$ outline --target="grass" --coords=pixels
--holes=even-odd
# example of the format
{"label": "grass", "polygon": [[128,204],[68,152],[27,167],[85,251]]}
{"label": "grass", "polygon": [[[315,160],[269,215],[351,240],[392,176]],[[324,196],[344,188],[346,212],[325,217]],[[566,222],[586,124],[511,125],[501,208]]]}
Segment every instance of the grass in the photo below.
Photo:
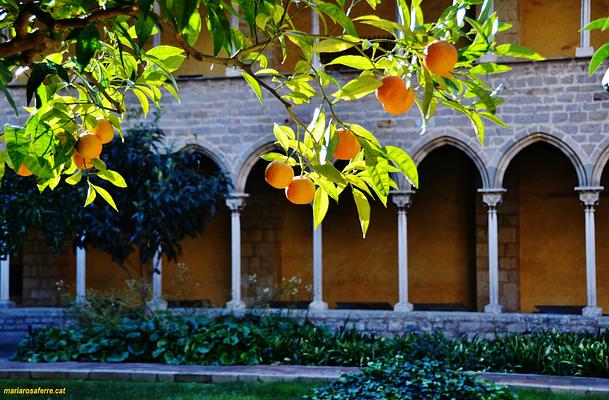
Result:
{"label": "grass", "polygon": [[[299,399],[312,388],[318,385],[313,383],[233,383],[211,384],[181,383],[114,382],[78,381],[52,381],[10,380],[2,379],[0,383],[0,399],[5,388],[66,388],[66,395],[36,395],[10,395],[10,399],[60,399],[89,400],[131,400],[144,399],[167,400],[171,399],[182,400],[294,400]],[[519,400],[609,400],[609,396],[580,396],[569,394],[554,394],[545,392],[529,391],[521,391],[518,396]]]}

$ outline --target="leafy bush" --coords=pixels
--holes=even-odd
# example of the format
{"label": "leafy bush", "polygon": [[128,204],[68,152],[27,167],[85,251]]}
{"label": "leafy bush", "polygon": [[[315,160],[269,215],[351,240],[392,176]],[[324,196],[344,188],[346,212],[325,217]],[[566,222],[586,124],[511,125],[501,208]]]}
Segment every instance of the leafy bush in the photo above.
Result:
{"label": "leafy bush", "polygon": [[510,400],[514,398],[511,391],[507,388],[499,388],[492,383],[475,377],[472,373],[449,369],[439,361],[426,359],[406,362],[402,356],[380,362],[372,363],[360,372],[346,375],[325,387],[314,389],[312,394],[305,397],[311,400],[382,400],[386,399],[421,400],[451,400],[457,398],[461,400]]}
{"label": "leafy bush", "polygon": [[317,326],[288,317],[248,315],[244,317],[224,316],[216,318],[197,316],[172,316],[168,314],[156,314],[149,318],[139,315],[125,314],[118,323],[87,324],[70,328],[37,330],[20,344],[14,359],[26,361],[60,361],[157,362],[173,364],[233,365],[242,364],[268,364],[364,366],[372,362],[401,355],[409,360],[433,359],[454,369],[560,375],[609,377],[609,333],[589,334],[559,333],[555,332],[505,335],[492,340],[484,339],[447,338],[439,333],[431,334],[410,333],[394,338],[378,338],[372,335],[345,328],[334,331],[324,326]]}

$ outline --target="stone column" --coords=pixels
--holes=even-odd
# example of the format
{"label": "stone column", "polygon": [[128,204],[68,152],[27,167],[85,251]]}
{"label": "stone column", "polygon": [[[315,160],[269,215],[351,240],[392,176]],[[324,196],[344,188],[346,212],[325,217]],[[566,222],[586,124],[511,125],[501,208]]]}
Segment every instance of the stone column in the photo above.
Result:
{"label": "stone column", "polygon": [[597,304],[596,267],[595,230],[595,217],[594,219],[595,208],[599,200],[599,194],[603,187],[578,187],[574,189],[579,192],[580,200],[584,206],[585,216],[585,231],[586,267],[587,306],[583,309],[582,314],[586,316],[599,316],[603,313],[601,308]]}
{"label": "stone column", "polygon": [[[310,25],[311,34],[317,35],[320,33],[319,20],[319,16],[311,7],[310,11],[311,27]],[[320,58],[318,53],[314,53],[313,56],[312,61],[312,65],[314,69],[319,69],[321,66]],[[318,41],[316,38],[316,42]]]}
{"label": "stone column", "polygon": [[245,305],[241,298],[241,238],[240,215],[246,204],[246,200],[249,195],[242,193],[231,193],[226,200],[226,204],[231,209],[231,299],[227,304],[227,308],[232,309],[244,309]]}
{"label": "stone column", "polygon": [[590,12],[591,14],[590,0],[581,0],[581,11],[580,34],[580,46],[576,48],[576,57],[588,57],[593,56],[594,50],[591,46],[590,39],[590,31],[588,30],[581,29],[590,23]]}
{"label": "stone column", "polygon": [[84,302],[86,298],[86,251],[84,247],[77,247],[76,250],[76,302],[80,303]]}
{"label": "stone column", "polygon": [[[227,66],[225,70],[225,76],[241,76],[240,71],[238,68]],[[231,14],[229,24],[230,22],[230,27],[238,30],[240,29],[239,22],[239,16],[234,14]],[[235,6],[234,7],[235,11],[239,14],[239,8]],[[233,48],[233,54],[237,50]]]}
{"label": "stone column", "polygon": [[498,252],[498,225],[497,208],[501,202],[505,189],[499,188],[493,188],[491,189],[480,189],[479,191],[483,196],[483,200],[487,207],[488,211],[488,251],[489,273],[489,303],[484,308],[484,312],[489,313],[501,313],[503,308],[499,303],[499,267],[498,263],[499,259]]}
{"label": "stone column", "polygon": [[[495,54],[487,53],[480,58],[480,62],[483,63],[491,62],[495,62],[497,61],[497,57]],[[495,10],[494,0],[489,0],[488,4],[489,10],[488,12],[490,16]],[[482,9],[479,10],[482,11]]]}
{"label": "stone column", "polygon": [[3,259],[0,259],[0,308],[13,308],[16,304],[10,300],[10,261],[10,256],[6,255]]}
{"label": "stone column", "polygon": [[323,311],[328,309],[328,304],[323,301],[323,264],[322,241],[322,224],[320,224],[316,230],[314,227],[313,234],[313,300],[309,306],[309,311]]}
{"label": "stone column", "polygon": [[155,253],[153,257],[152,263],[153,267],[152,282],[152,291],[153,297],[149,304],[152,309],[159,310],[163,310],[167,308],[167,302],[162,299],[162,270],[163,266],[162,259],[162,252],[160,247]]}
{"label": "stone column", "polygon": [[398,302],[394,306],[394,311],[403,312],[409,312],[413,310],[413,305],[409,303],[408,292],[408,256],[407,233],[407,209],[411,203],[412,196],[414,192],[410,190],[405,191],[398,191],[392,192],[392,200],[397,207],[398,223],[398,285],[399,293]]}

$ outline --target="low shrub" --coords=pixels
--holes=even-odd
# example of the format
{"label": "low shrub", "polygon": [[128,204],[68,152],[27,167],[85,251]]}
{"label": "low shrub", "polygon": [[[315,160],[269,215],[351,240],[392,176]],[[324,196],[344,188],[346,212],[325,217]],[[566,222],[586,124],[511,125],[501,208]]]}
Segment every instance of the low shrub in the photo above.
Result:
{"label": "low shrub", "polygon": [[400,355],[394,358],[372,363],[360,372],[346,375],[326,386],[318,389],[313,389],[313,393],[305,396],[306,399],[315,400],[382,400],[389,399],[418,400],[514,400],[511,390],[507,388],[499,388],[495,384],[478,378],[471,373],[449,369],[439,361],[426,359],[407,362]]}
{"label": "low shrub", "polygon": [[530,373],[555,375],[609,377],[609,333],[589,334],[559,333],[555,332],[505,335],[492,340],[484,339],[447,338],[441,334],[422,334],[410,333],[394,338],[383,338],[349,329],[332,330],[288,317],[248,315],[244,317],[225,316],[214,318],[198,316],[172,316],[168,314],[157,314],[149,318],[142,316],[123,316],[118,323],[89,324],[62,329],[56,328],[37,330],[21,342],[14,357],[15,360],[38,362],[72,361],[131,362],[156,362],[173,364],[229,365],[258,364],[325,365],[336,366],[364,366],[371,362],[402,355],[409,360],[433,359],[455,369],[461,368],[465,370]]}

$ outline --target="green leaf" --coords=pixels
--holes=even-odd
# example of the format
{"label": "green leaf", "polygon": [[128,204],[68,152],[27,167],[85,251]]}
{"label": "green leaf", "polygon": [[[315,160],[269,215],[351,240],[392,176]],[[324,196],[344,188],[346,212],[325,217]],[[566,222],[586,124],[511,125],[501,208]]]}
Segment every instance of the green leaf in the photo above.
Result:
{"label": "green leaf", "polygon": [[197,10],[191,14],[189,18],[188,25],[183,28],[182,31],[184,37],[189,45],[194,46],[197,42],[199,38],[201,32],[202,26],[202,22],[201,15]]}
{"label": "green leaf", "polygon": [[605,30],[605,29],[609,28],[609,18],[602,18],[595,20],[590,23],[583,28],[581,29],[584,30],[590,30],[601,29]]}
{"label": "green leaf", "polygon": [[496,106],[494,101],[490,95],[486,90],[475,83],[470,81],[462,80],[474,94],[479,97],[488,111],[492,114],[496,114]]}
{"label": "green leaf", "polygon": [[344,10],[335,4],[318,1],[316,12],[318,10],[327,15],[335,22],[339,24],[344,28],[346,33],[353,36],[358,36],[357,32],[353,23],[351,19],[345,14]]}
{"label": "green leaf", "polygon": [[482,120],[478,114],[471,112],[467,114],[471,121],[476,135],[478,139],[481,144],[484,144],[485,133],[484,129],[484,125]]}
{"label": "green leaf", "polygon": [[360,225],[364,239],[368,230],[370,219],[370,206],[367,198],[365,194],[356,188],[352,188],[352,192],[353,196],[356,206],[358,214]]}
{"label": "green leaf", "polygon": [[137,87],[136,86],[132,92],[137,97],[141,104],[144,117],[146,117],[149,111],[149,101],[145,94]]}
{"label": "green leaf", "polygon": [[589,67],[589,75],[592,75],[609,56],[609,43],[606,43],[599,48],[594,54],[590,62]]}
{"label": "green leaf", "polygon": [[336,39],[331,37],[330,39],[326,39],[321,41],[317,43],[313,46],[313,51],[320,53],[335,53],[347,50],[355,45],[355,43],[349,42],[345,40]]}
{"label": "green leaf", "polygon": [[337,183],[335,184],[345,185],[346,183],[340,171],[334,167],[331,163],[327,163],[322,165],[312,165],[313,169],[318,173],[332,182]]}
{"label": "green leaf", "polygon": [[101,195],[104,200],[116,211],[118,212],[118,210],[114,201],[112,197],[109,192],[107,192],[104,188],[91,184],[90,183],[91,188],[92,186],[96,192]]}
{"label": "green leaf", "polygon": [[346,55],[344,56],[340,56],[334,59],[325,65],[338,65],[336,64],[344,65],[348,67],[360,70],[370,70],[375,68],[374,64],[369,58],[361,56],[355,55]]}
{"label": "green leaf", "polygon": [[313,207],[314,225],[314,229],[317,229],[319,225],[323,220],[328,210],[329,204],[329,198],[327,192],[323,188],[319,187],[315,194]]}
{"label": "green leaf", "polygon": [[352,80],[346,84],[339,90],[331,95],[338,100],[353,100],[361,98],[373,92],[382,85],[381,81],[369,75],[365,75],[360,77],[359,77]]}
{"label": "green leaf", "polygon": [[79,169],[76,173],[65,179],[65,181],[67,184],[74,185],[78,184],[81,180],[82,176],[82,171],[80,170]]}
{"label": "green leaf", "polygon": [[502,65],[494,63],[482,63],[484,64],[479,64],[470,69],[469,73],[478,75],[483,74],[496,74],[506,72],[511,70],[512,68],[506,65]]}
{"label": "green leaf", "polygon": [[97,26],[94,24],[90,24],[85,27],[80,29],[77,35],[76,54],[77,61],[80,67],[81,71],[85,69],[97,50],[101,49],[100,35]]}
{"label": "green leaf", "polygon": [[140,15],[137,19],[135,25],[134,24],[136,34],[138,39],[138,44],[142,49],[150,37],[154,28],[154,20],[149,16]]}
{"label": "green leaf", "polygon": [[483,112],[479,112],[478,115],[493,122],[494,123],[505,128],[508,128],[508,125],[495,115],[489,113]]}
{"label": "green leaf", "polygon": [[419,186],[419,181],[417,168],[414,162],[410,156],[406,152],[399,148],[394,146],[385,146],[384,148],[386,152],[390,159],[405,176],[415,188]]}
{"label": "green leaf", "polygon": [[90,183],[89,182],[87,197],[85,203],[85,207],[92,203],[95,200],[96,196],[96,192],[92,184]]}
{"label": "green leaf", "polygon": [[278,153],[274,152],[270,152],[265,154],[261,156],[262,159],[270,162],[276,160],[280,160],[285,162],[292,166],[294,166],[298,164],[298,163],[294,158],[286,156],[285,154]]}
{"label": "green leaf", "polygon": [[29,147],[29,138],[26,136],[25,129],[16,126],[6,125],[5,128],[4,140],[7,148],[8,156],[14,169],[17,170],[24,160]]}
{"label": "green leaf", "polygon": [[377,138],[368,130],[362,126],[357,124],[347,124],[350,131],[360,138],[364,139],[376,149],[380,149],[381,145]]}
{"label": "green leaf", "polygon": [[520,58],[524,58],[534,60],[543,60],[544,58],[538,53],[525,47],[513,44],[502,44],[497,46],[495,50],[495,54],[502,56],[510,56]]}
{"label": "green leaf", "polygon": [[99,170],[100,171],[106,171],[107,169],[105,162],[100,159],[92,159],[91,162],[95,168]]}
{"label": "green leaf", "polygon": [[106,171],[101,170],[96,173],[96,175],[103,179],[108,181],[114,185],[121,188],[126,188],[127,184],[125,180],[120,173],[110,170],[104,170]]}
{"label": "green leaf", "polygon": [[241,74],[252,89],[254,91],[260,102],[262,105],[262,95],[260,86],[257,80],[248,73],[242,70]]}
{"label": "green leaf", "polygon": [[288,126],[282,126],[275,123],[273,130],[274,134],[278,140],[283,149],[287,152],[289,149],[289,141],[295,139],[295,134],[293,130]]}

